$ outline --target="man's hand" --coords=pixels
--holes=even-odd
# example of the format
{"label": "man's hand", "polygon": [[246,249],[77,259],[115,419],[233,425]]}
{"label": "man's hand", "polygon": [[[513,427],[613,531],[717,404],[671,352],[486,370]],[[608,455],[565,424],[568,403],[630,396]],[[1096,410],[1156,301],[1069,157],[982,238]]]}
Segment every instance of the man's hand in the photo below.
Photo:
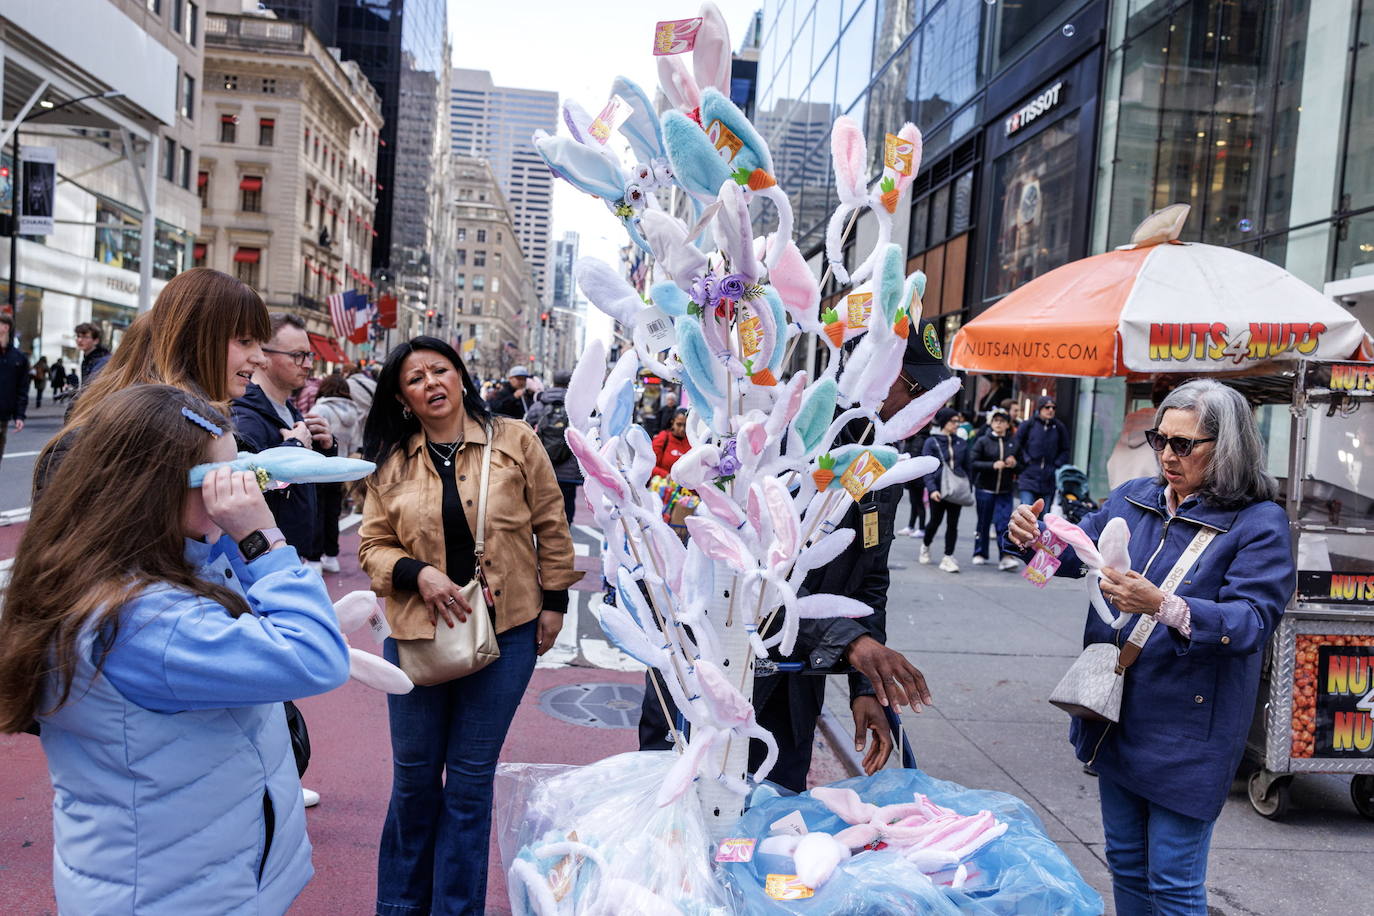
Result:
{"label": "man's hand", "polygon": [[873,684],[878,702],[884,706],[892,705],[899,714],[904,705],[919,713],[924,705],[933,705],[932,699],[923,674],[899,652],[888,648],[871,636],[865,635],[857,638],[845,649],[844,655],[847,661],[868,678]]}
{"label": "man's hand", "polygon": [[1012,456],[1007,456],[1005,460],[1005,466],[1009,468],[1013,468],[1017,465],[1017,461],[1014,455]]}
{"label": "man's hand", "polygon": [[25,425],[25,420],[16,418],[13,422],[15,432],[19,432],[22,431]]}
{"label": "man's hand", "polygon": [[[865,773],[870,776],[883,768],[890,756],[893,746],[890,729],[881,705],[874,696],[864,695],[852,699],[851,707],[855,728],[855,752],[864,752],[862,764]],[[872,742],[865,753],[866,738],[868,734],[872,734]]]}
{"label": "man's hand", "polygon": [[298,421],[289,429],[283,428],[281,431],[283,442],[291,439],[295,439],[303,446],[309,448],[311,441],[311,433],[308,427],[304,421]]}
{"label": "man's hand", "polygon": [[327,449],[333,442],[333,435],[327,420],[314,412],[305,415],[303,421],[317,447]]}

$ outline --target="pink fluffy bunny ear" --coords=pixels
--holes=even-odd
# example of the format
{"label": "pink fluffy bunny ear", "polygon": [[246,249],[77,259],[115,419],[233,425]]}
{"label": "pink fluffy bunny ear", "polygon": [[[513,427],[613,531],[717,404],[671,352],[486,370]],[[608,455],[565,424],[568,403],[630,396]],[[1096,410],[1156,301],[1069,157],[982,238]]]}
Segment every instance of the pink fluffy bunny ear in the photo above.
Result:
{"label": "pink fluffy bunny ear", "polygon": [[1080,560],[1086,565],[1096,568],[1101,568],[1103,560],[1094,543],[1082,529],[1061,516],[1048,515],[1042,516],[1046,527],[1049,531],[1074,548]]}
{"label": "pink fluffy bunny ear", "polygon": [[701,102],[700,90],[696,81],[681,55],[665,55],[656,58],[660,85],[665,95],[675,108],[685,113],[691,113],[699,110]]}
{"label": "pink fluffy bunny ear", "polygon": [[910,174],[896,177],[896,188],[899,194],[905,191],[914,179],[919,170],[923,153],[923,143],[922,136],[917,126],[909,122],[904,124],[897,134],[900,138],[914,146],[914,150]]}
{"label": "pink fluffy bunny ear", "polygon": [[[820,298],[819,287],[815,276],[793,241],[787,240],[776,262],[769,271],[769,282],[778,293],[787,312],[803,330],[818,334],[822,333],[823,327],[818,319],[817,310]],[[775,236],[773,245],[779,241]]]}
{"label": "pink fluffy bunny ear", "polygon": [[841,203],[850,206],[861,206],[868,196],[865,172],[867,157],[866,142],[861,128],[855,120],[846,115],[841,115],[835,119],[832,131],[831,143],[837,190]]}
{"label": "pink fluffy bunny ear", "polygon": [[729,95],[732,58],[728,27],[722,14],[713,2],[705,2],[701,7],[698,15],[702,18],[702,24],[698,33],[693,54],[693,71],[698,89],[715,88],[725,95]]}

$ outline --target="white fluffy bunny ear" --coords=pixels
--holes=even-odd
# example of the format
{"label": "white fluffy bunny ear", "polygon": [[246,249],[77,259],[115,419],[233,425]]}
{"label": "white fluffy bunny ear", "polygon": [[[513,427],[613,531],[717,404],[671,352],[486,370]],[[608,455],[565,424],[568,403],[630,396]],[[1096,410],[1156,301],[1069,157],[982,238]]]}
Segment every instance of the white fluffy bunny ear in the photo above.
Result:
{"label": "white fluffy bunny ear", "polygon": [[704,2],[698,14],[703,20],[696,41],[693,54],[693,70],[697,87],[701,90],[711,87],[718,89],[722,94],[729,95],[732,56],[727,23],[722,14],[713,2]]}
{"label": "white fluffy bunny ear", "polygon": [[663,211],[647,210],[640,217],[640,230],[652,254],[678,287],[685,291],[689,289],[694,278],[705,274],[707,266],[706,255],[693,245],[687,237],[688,228],[683,221]]}
{"label": "white fluffy bunny ear", "polygon": [[585,144],[591,140],[590,129],[593,118],[579,103],[571,99],[565,99],[561,107],[563,121],[573,139],[580,143]]}
{"label": "white fluffy bunny ear", "polygon": [[574,265],[574,276],[578,286],[596,307],[619,322],[628,329],[633,326],[636,314],[645,307],[645,303],[636,291],[611,267],[596,257],[583,257]]}
{"label": "white fluffy bunny ear", "polygon": [[612,94],[621,96],[631,107],[632,112],[620,127],[620,131],[628,140],[634,153],[642,164],[646,164],[666,156],[660,121],[652,102],[642,88],[636,83],[623,76],[617,76],[612,86]]}
{"label": "white fluffy bunny ear", "polygon": [[601,152],[569,138],[545,135],[535,137],[534,146],[547,165],[579,189],[608,202],[614,202],[623,196],[626,184],[624,173]]}
{"label": "white fluffy bunny ear", "polygon": [[713,221],[713,234],[720,252],[728,258],[731,272],[745,275],[751,283],[757,282],[760,272],[760,266],[755,255],[751,222],[748,205],[742,186],[732,179],[722,183],[718,199],[721,205]]}

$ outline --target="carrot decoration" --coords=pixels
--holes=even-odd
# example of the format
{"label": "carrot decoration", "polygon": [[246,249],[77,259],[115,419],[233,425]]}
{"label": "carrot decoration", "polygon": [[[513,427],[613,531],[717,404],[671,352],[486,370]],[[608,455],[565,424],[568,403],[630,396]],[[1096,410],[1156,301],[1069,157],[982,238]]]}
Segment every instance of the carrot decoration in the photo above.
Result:
{"label": "carrot decoration", "polygon": [[908,338],[910,329],[910,318],[906,308],[900,308],[897,313],[897,318],[893,326],[894,332],[900,337],[904,339]]}
{"label": "carrot decoration", "polygon": [[836,347],[842,346],[845,328],[844,323],[840,321],[838,312],[833,308],[828,308],[821,315],[825,333]]}
{"label": "carrot decoration", "polygon": [[830,454],[826,453],[817,458],[818,469],[811,474],[819,492],[824,491],[834,480],[836,476],[833,471],[836,461]]}
{"label": "carrot decoration", "polygon": [[900,193],[896,188],[894,179],[890,176],[883,179],[879,186],[881,193],[879,200],[888,213],[895,213],[896,205],[899,199]]}
{"label": "carrot decoration", "polygon": [[756,191],[762,190],[776,185],[776,181],[768,172],[761,168],[756,168],[751,171],[742,167],[732,172],[732,177],[738,184],[746,186],[751,190]]}
{"label": "carrot decoration", "polygon": [[777,381],[770,369],[765,367],[765,368],[750,375],[750,379],[754,384],[766,387],[772,387],[777,385]]}

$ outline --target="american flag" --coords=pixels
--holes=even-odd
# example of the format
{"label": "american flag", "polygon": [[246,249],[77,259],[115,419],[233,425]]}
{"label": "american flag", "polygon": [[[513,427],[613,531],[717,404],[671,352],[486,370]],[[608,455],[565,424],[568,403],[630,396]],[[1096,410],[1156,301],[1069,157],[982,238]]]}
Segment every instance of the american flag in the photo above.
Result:
{"label": "american flag", "polygon": [[328,307],[336,337],[346,339],[353,333],[353,319],[346,306],[345,292],[338,292],[327,297]]}
{"label": "american flag", "polygon": [[337,337],[354,342],[361,342],[366,339],[365,332],[361,334],[370,319],[370,312],[366,296],[354,290],[349,290],[334,294],[327,298],[331,320]]}

